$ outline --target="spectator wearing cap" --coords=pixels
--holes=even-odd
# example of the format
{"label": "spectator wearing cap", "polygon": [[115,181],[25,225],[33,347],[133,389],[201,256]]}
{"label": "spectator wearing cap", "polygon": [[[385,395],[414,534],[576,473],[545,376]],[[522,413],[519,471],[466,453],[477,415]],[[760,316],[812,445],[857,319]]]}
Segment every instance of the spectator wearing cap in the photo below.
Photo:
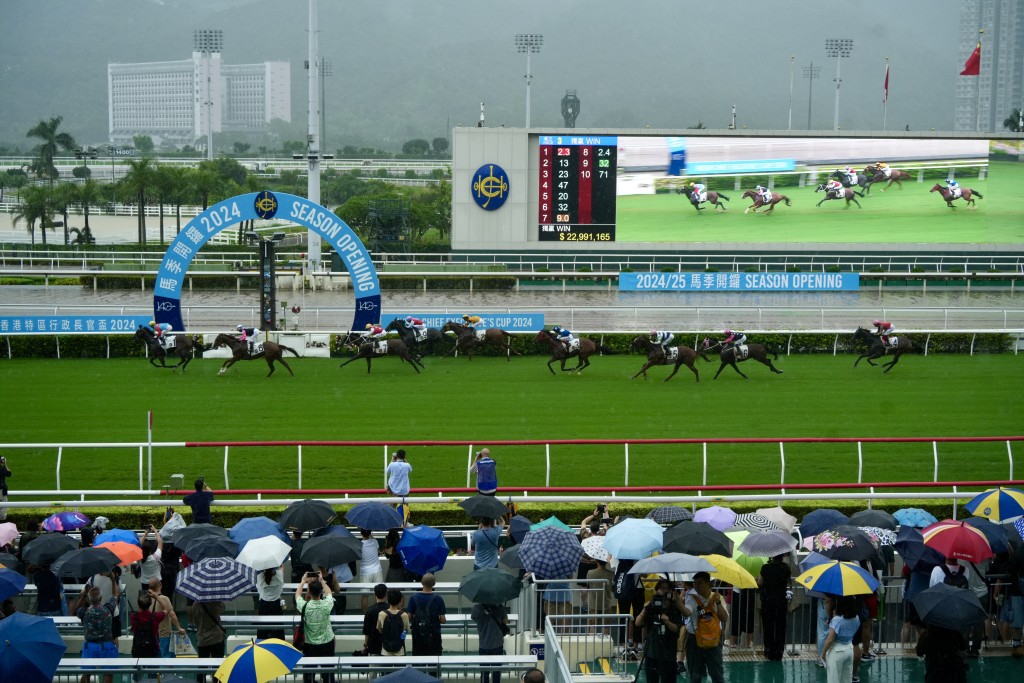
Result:
{"label": "spectator wearing cap", "polygon": [[203,478],[199,478],[194,482],[195,492],[191,494],[184,496],[183,503],[190,506],[192,513],[192,523],[212,523],[211,506],[214,500],[214,495],[212,491],[208,486]]}
{"label": "spectator wearing cap", "polygon": [[413,468],[406,460],[406,452],[402,449],[400,449],[392,454],[391,463],[386,467],[387,485],[386,490],[390,495],[404,497],[408,495],[410,491],[410,483],[409,476]]}

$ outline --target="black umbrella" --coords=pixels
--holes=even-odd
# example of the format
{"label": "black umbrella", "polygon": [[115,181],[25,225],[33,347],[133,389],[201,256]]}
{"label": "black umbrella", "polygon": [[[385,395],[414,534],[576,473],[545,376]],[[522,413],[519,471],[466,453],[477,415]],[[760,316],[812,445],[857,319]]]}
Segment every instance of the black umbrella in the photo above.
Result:
{"label": "black umbrella", "polygon": [[912,600],[920,618],[924,623],[958,631],[984,622],[986,614],[978,598],[973,591],[940,583],[918,593]]}
{"label": "black umbrella", "polygon": [[965,523],[976,528],[984,534],[993,552],[997,554],[1005,553],[1009,552],[1008,536],[1006,528],[987,519],[982,517],[971,517],[964,520]]}
{"label": "black umbrella", "polygon": [[896,540],[893,546],[902,558],[911,571],[923,570],[927,568],[942,565],[945,561],[944,556],[933,548],[924,544],[923,536],[919,530],[913,527],[902,526],[897,534]]}
{"label": "black umbrella", "polygon": [[120,563],[120,558],[108,549],[101,547],[87,547],[70,551],[66,553],[52,563],[51,570],[57,577],[84,577],[107,572]]}
{"label": "black umbrella", "polygon": [[22,551],[23,561],[27,564],[42,566],[48,565],[69,551],[78,549],[79,545],[75,539],[59,533],[45,533],[31,540]]}
{"label": "black umbrella", "polygon": [[499,559],[499,564],[507,566],[513,569],[523,569],[524,567],[522,561],[519,557],[519,551],[521,546],[517,544],[503,551]]}
{"label": "black umbrella", "polygon": [[23,566],[22,564],[15,555],[8,553],[0,553],[0,566],[16,571],[20,571]]}
{"label": "black umbrella", "polygon": [[817,534],[814,538],[814,550],[819,553],[831,559],[845,561],[880,560],[878,549],[873,543],[868,535],[856,526],[841,525]]}
{"label": "black umbrella", "polygon": [[300,560],[310,564],[315,564],[320,567],[333,567],[360,559],[362,544],[359,539],[332,534],[307,539],[300,555]]}
{"label": "black umbrella", "polygon": [[228,558],[233,559],[237,556],[239,549],[238,543],[226,537],[207,535],[192,539],[184,548],[184,552],[192,562],[215,558]]}
{"label": "black umbrella", "polygon": [[298,530],[303,531],[318,529],[327,526],[338,516],[332,506],[324,501],[315,499],[303,499],[292,503],[284,510],[278,521],[281,528],[290,531]]}
{"label": "black umbrella", "polygon": [[664,532],[662,552],[675,552],[696,555],[717,554],[732,558],[733,548],[733,542],[722,532],[703,522],[683,521]]}
{"label": "black umbrella", "polygon": [[799,528],[801,535],[805,538],[813,536],[837,525],[845,524],[850,520],[846,515],[836,510],[827,508],[820,508],[809,513],[800,521]]}
{"label": "black umbrella", "polygon": [[458,592],[473,602],[491,605],[500,605],[519,596],[522,586],[521,580],[516,576],[491,568],[486,568],[466,574],[461,581]]}
{"label": "black umbrella", "polygon": [[509,536],[517,543],[521,543],[527,532],[529,532],[533,524],[531,520],[522,515],[516,515],[509,521]]}
{"label": "black umbrella", "polygon": [[189,543],[194,539],[206,536],[224,537],[228,537],[228,531],[222,527],[217,525],[205,523],[195,523],[174,531],[173,534],[173,543],[178,548],[184,550]]}
{"label": "black umbrella", "polygon": [[649,512],[645,517],[661,524],[665,524],[691,520],[693,519],[693,513],[688,509],[676,506],[661,506],[654,509]]}
{"label": "black umbrella", "polygon": [[493,496],[488,496],[479,494],[458,503],[459,507],[463,508],[470,516],[494,519],[500,518],[508,513],[508,508]]}
{"label": "black umbrella", "polygon": [[848,524],[852,526],[861,527],[873,527],[895,531],[899,525],[898,521],[889,513],[882,510],[873,510],[864,510],[853,514],[850,518]]}

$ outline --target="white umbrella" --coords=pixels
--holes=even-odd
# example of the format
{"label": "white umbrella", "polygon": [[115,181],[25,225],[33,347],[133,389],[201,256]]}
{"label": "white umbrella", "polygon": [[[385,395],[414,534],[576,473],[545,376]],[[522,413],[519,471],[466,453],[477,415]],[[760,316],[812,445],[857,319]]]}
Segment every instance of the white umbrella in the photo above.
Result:
{"label": "white umbrella", "polygon": [[597,560],[607,562],[610,556],[608,552],[604,548],[605,536],[591,536],[582,540],[582,546],[586,554],[590,557]]}
{"label": "white umbrella", "polygon": [[256,570],[262,570],[279,567],[292,550],[291,546],[273,535],[248,541],[237,556],[237,561]]}
{"label": "white umbrella", "polygon": [[640,560],[627,572],[631,574],[650,574],[673,573],[690,574],[702,571],[712,572],[716,571],[715,566],[704,558],[682,553],[664,553]]}
{"label": "white umbrella", "polygon": [[787,512],[779,506],[768,508],[761,508],[756,510],[756,513],[760,514],[766,517],[781,528],[791,533],[794,531],[797,520],[797,518]]}

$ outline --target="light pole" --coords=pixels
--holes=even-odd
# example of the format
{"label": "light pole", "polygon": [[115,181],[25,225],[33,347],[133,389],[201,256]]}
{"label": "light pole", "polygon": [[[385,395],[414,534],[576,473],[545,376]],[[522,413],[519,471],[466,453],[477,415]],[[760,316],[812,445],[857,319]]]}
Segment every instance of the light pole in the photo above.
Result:
{"label": "light pole", "polygon": [[253,230],[245,234],[251,240],[258,243],[260,260],[260,328],[267,331],[276,330],[276,243],[284,239],[285,233],[274,233],[269,240]]}
{"label": "light pole", "polygon": [[89,176],[88,167],[88,159],[97,159],[98,153],[96,149],[92,147],[86,148],[76,148],[74,151],[75,158],[78,159],[83,160],[83,164],[86,170],[85,174],[86,180]]}
{"label": "light pole", "polygon": [[325,78],[334,76],[333,64],[325,59],[321,58],[320,83],[320,150],[327,150],[326,139],[326,115],[325,86]]}
{"label": "light pole", "polygon": [[788,130],[792,131],[793,96],[794,88],[794,66],[795,56],[791,54],[790,61],[790,79],[789,102]]}
{"label": "light pole", "polygon": [[834,130],[839,130],[839,93],[841,81],[840,74],[841,59],[850,57],[853,47],[854,40],[850,39],[836,39],[832,38],[825,41],[825,46],[826,56],[836,58],[836,74],[835,78],[836,88],[835,101],[834,124]]}
{"label": "light pole", "polygon": [[531,67],[531,54],[540,53],[543,42],[543,34],[515,34],[515,44],[519,53],[526,53],[527,57],[526,82],[526,107],[525,128],[530,129],[530,87],[532,78]]}
{"label": "light pole", "polygon": [[813,80],[819,77],[821,67],[819,66],[815,67],[812,60],[809,66],[802,67],[803,77],[809,80],[808,102],[808,107],[807,130],[811,129],[812,96],[813,86]]}
{"label": "light pole", "polygon": [[213,127],[212,116],[213,109],[212,86],[212,57],[213,53],[221,54],[223,47],[223,30],[194,30],[194,49],[205,56],[206,66],[206,83],[207,133],[207,159],[213,160]]}

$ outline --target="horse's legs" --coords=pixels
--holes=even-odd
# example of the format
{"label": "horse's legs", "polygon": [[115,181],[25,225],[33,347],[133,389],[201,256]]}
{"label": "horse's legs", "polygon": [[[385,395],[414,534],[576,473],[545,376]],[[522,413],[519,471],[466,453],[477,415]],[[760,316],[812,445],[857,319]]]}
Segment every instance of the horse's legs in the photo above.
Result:
{"label": "horse's legs", "polygon": [[[548,368],[552,375],[557,375],[551,366],[551,365],[558,360],[555,356],[551,356],[553,357],[547,363]],[[563,362],[563,370],[564,368],[564,360]]]}
{"label": "horse's legs", "polygon": [[223,364],[218,373],[220,375],[225,374],[230,367],[234,364],[237,358],[233,356],[233,357],[229,359]]}
{"label": "horse's legs", "polygon": [[367,362],[368,374],[371,372],[372,353],[365,357]]}
{"label": "horse's legs", "polygon": [[764,360],[757,359],[768,367],[769,367],[772,372],[776,374],[783,374],[783,371],[776,368],[773,364],[771,359],[766,356]]}
{"label": "horse's legs", "polygon": [[897,362],[902,354],[902,352],[898,351],[893,355],[893,360],[889,363],[882,366],[886,368],[882,373],[888,373]]}
{"label": "horse's legs", "polygon": [[852,201],[859,207],[857,208],[862,208],[856,198],[851,196],[849,200],[847,202]]}
{"label": "horse's legs", "polygon": [[667,382],[674,376],[675,376],[679,369],[683,361],[682,359],[677,360],[670,374],[663,381]]}
{"label": "horse's legs", "polygon": [[727,367],[728,363],[729,362],[723,361],[720,366],[718,370],[715,374],[713,379],[717,379],[720,374],[725,367]]}
{"label": "horse's legs", "polygon": [[821,204],[829,198],[827,196],[824,198],[816,204],[816,209],[818,206],[819,208]]}
{"label": "horse's legs", "polygon": [[357,353],[355,356],[339,365],[339,369],[344,367],[348,364],[360,358],[360,355]]}
{"label": "horse's legs", "polygon": [[742,372],[738,367],[737,363],[734,361],[730,361],[730,363],[734,369],[738,374],[745,379],[749,378],[744,374]]}
{"label": "horse's legs", "polygon": [[268,366],[269,370],[267,377],[269,377],[274,373],[275,369],[274,364],[274,360],[269,356],[264,356],[264,359]]}
{"label": "horse's legs", "polygon": [[578,357],[579,361],[576,367],[574,370],[577,374],[590,365],[588,358],[581,353]]}
{"label": "horse's legs", "polygon": [[699,383],[699,372],[697,368],[694,363],[695,359],[694,360],[686,364],[693,373],[694,373],[697,383]]}
{"label": "horse's legs", "polygon": [[292,370],[286,361],[284,359],[283,354],[282,352],[282,357],[278,359],[277,360],[289,371],[290,375],[294,377],[294,374]]}
{"label": "horse's legs", "polygon": [[648,360],[642,368],[637,373],[630,377],[630,379],[634,379],[642,374],[643,374],[644,381],[648,379],[647,374],[647,370],[655,364],[653,361]]}

